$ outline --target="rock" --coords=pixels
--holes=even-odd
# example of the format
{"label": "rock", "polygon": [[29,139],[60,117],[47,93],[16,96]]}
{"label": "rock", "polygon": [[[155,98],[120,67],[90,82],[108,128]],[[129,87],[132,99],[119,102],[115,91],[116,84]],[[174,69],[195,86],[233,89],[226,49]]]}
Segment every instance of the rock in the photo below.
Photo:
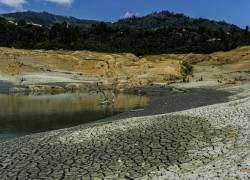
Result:
{"label": "rock", "polygon": [[67,91],[73,91],[84,90],[88,90],[88,86],[85,84],[73,83],[69,83],[71,84],[67,84],[65,88],[66,88]]}
{"label": "rock", "polygon": [[41,92],[56,93],[63,93],[65,91],[63,87],[58,86],[42,85],[29,85],[28,88],[29,91],[34,92]]}
{"label": "rock", "polygon": [[24,87],[12,87],[14,88],[10,88],[9,91],[9,92],[14,93],[26,92],[30,90],[29,89]]}

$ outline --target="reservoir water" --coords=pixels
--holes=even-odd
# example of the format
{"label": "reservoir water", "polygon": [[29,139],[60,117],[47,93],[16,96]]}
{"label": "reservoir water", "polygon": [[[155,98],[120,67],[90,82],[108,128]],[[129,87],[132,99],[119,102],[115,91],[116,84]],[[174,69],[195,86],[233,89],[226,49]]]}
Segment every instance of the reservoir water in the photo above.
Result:
{"label": "reservoir water", "polygon": [[[0,94],[0,141],[6,139],[41,132],[74,126],[99,120],[122,112],[128,111],[146,106],[149,102],[149,98],[145,96],[122,94],[117,94],[115,97],[115,101],[113,105],[103,105],[99,103],[103,100],[101,93],[94,92],[90,93],[86,92],[87,93],[69,93],[53,95],[41,95],[37,96],[33,95],[22,95],[12,94],[12,95],[4,93]],[[3,83],[2,88],[3,90]]]}

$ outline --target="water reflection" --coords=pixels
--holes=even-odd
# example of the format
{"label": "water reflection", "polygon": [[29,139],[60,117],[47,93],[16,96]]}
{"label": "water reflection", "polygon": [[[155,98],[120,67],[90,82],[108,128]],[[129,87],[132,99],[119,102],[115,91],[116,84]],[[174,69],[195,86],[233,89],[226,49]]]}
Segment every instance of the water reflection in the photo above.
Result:
{"label": "water reflection", "polygon": [[55,95],[29,96],[3,95],[0,95],[0,140],[2,139],[24,135],[37,132],[41,132],[50,130],[63,128],[90,122],[104,118],[125,111],[146,106],[149,100],[148,97],[142,96],[122,94],[117,94],[113,105],[100,105],[102,98],[101,94],[95,93],[68,93],[64,94]]}

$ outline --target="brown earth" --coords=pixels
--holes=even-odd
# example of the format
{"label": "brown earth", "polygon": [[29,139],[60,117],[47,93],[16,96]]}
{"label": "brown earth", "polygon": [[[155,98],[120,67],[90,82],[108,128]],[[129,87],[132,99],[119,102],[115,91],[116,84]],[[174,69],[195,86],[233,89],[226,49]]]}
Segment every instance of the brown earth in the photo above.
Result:
{"label": "brown earth", "polygon": [[250,80],[250,46],[248,47],[243,47],[227,52],[219,52],[207,55],[199,54],[167,54],[138,57],[132,54],[120,54],[102,53],[86,51],[65,51],[61,50],[57,51],[33,50],[21,50],[9,48],[0,48],[0,80],[7,80],[15,83],[36,84],[50,82],[101,82],[107,85],[114,84],[120,88],[125,88],[137,86],[147,86],[153,84],[167,84],[184,80],[197,81],[213,80],[224,84]]}

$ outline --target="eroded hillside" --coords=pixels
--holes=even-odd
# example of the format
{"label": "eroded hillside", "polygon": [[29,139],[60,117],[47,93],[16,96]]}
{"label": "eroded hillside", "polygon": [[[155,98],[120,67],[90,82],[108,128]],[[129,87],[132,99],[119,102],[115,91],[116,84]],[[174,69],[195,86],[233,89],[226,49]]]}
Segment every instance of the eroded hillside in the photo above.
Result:
{"label": "eroded hillside", "polygon": [[204,81],[211,80],[220,83],[234,83],[238,81],[248,81],[250,78],[250,47],[243,47],[227,52],[219,52],[207,55],[197,54],[167,54],[138,57],[132,54],[115,54],[101,53],[86,51],[55,51],[33,50],[20,50],[8,48],[0,48],[0,80],[8,81],[18,85],[38,84],[58,82],[77,83],[77,82],[102,83],[105,85],[114,85],[118,88],[127,88],[137,86],[146,86],[154,84],[169,84],[174,82],[191,81]]}

